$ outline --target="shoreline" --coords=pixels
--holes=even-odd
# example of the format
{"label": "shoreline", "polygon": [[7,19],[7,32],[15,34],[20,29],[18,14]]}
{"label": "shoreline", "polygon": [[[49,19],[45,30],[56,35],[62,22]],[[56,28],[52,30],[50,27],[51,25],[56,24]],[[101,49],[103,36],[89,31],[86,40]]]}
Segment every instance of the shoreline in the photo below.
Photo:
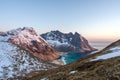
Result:
{"label": "shoreline", "polygon": [[58,59],[52,61],[51,63],[52,63],[60,65],[66,65],[65,58],[62,56],[68,53],[66,52],[58,52],[61,57]]}
{"label": "shoreline", "polygon": [[51,63],[59,65],[65,65],[63,61],[61,60],[63,59],[58,59],[51,61]]}
{"label": "shoreline", "polygon": [[61,59],[64,65],[68,64],[65,62],[65,57],[62,57]]}
{"label": "shoreline", "polygon": [[[51,63],[59,65],[66,65],[67,64],[65,59],[65,55],[69,54],[67,53],[69,52],[58,52],[60,56],[59,58],[52,61],[51,62]],[[88,51],[87,53],[83,53],[83,54],[88,55],[93,54],[99,51],[96,51],[98,50],[94,51],[93,51],[88,54]],[[82,54],[82,53],[81,52],[81,54]]]}

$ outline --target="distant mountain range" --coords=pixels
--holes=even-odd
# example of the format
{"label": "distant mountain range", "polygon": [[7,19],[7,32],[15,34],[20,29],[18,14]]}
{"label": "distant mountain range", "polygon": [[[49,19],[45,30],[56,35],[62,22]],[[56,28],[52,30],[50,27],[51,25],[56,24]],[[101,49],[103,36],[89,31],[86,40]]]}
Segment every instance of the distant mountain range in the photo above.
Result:
{"label": "distant mountain range", "polygon": [[53,31],[42,34],[40,36],[46,40],[54,49],[60,52],[88,52],[96,50],[95,48],[91,47],[86,39],[78,33],[76,31],[75,34],[71,33],[72,32],[68,33],[63,33],[57,30],[58,31]]}

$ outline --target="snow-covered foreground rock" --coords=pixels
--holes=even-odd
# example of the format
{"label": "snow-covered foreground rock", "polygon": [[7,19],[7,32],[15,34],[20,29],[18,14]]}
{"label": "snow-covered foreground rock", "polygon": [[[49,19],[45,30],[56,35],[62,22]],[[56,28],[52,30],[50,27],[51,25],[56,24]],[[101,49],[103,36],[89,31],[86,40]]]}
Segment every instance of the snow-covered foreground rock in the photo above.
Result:
{"label": "snow-covered foreground rock", "polygon": [[[43,70],[52,69],[50,68],[55,68],[56,66],[52,64],[48,63],[42,60],[51,60],[51,57],[50,59],[46,59],[49,58],[43,55],[48,55],[44,53],[48,51],[44,51],[42,56],[43,57],[45,58],[37,57],[36,57],[31,53],[24,48],[27,46],[33,45],[30,48],[32,52],[33,49],[37,51],[42,51],[44,49],[44,45],[47,46],[48,46],[46,50],[52,50],[51,46],[50,48],[49,46],[42,38],[40,39],[35,35],[34,34],[30,34],[29,30],[34,30],[32,29],[26,28],[22,29],[24,28],[20,28],[18,29],[6,32],[0,32],[0,80],[6,80],[10,78],[15,78],[19,76],[23,77],[25,76],[30,77],[26,75],[29,74],[27,73],[34,71]],[[40,49],[37,50],[36,46],[30,41],[35,41],[39,43],[39,45],[42,45]],[[16,43],[15,44],[11,43],[11,40],[15,40]],[[42,53],[37,52],[34,54],[42,54]],[[52,52],[54,52],[53,54],[56,54],[55,51]],[[20,37],[15,37],[18,36]],[[52,58],[53,59],[56,57]],[[49,53],[51,54],[53,53]],[[22,47],[23,46],[25,47]]]}
{"label": "snow-covered foreground rock", "polygon": [[72,32],[68,33],[63,33],[59,31],[53,31],[49,32],[39,35],[46,40],[50,45],[58,51],[61,52],[89,52],[95,50],[97,50],[91,47],[86,39],[78,33],[76,31],[75,34],[71,33]]}

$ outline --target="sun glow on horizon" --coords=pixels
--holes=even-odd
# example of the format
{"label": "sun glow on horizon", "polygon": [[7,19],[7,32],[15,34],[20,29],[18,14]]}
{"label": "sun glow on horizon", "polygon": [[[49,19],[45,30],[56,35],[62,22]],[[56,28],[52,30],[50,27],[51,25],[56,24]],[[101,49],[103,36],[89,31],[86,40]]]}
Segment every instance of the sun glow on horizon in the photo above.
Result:
{"label": "sun glow on horizon", "polygon": [[120,36],[118,35],[96,35],[92,34],[94,35],[83,35],[84,37],[91,41],[115,41],[119,39],[120,39]]}

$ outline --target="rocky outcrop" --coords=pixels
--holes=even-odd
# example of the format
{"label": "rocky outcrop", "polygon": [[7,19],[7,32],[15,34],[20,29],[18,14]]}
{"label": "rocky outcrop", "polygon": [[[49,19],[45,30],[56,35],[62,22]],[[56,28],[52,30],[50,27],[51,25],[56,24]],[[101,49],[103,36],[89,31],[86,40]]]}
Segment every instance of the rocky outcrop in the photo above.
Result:
{"label": "rocky outcrop", "polygon": [[34,30],[32,29],[34,28],[28,28],[24,27],[26,28],[21,28],[16,31],[6,32],[10,34],[10,35],[14,35],[9,39],[9,41],[18,46],[27,51],[33,55],[45,61],[48,61],[53,60],[59,58],[59,56],[56,51],[53,50],[47,43],[46,41],[45,43],[45,40],[38,36]]}
{"label": "rocky outcrop", "polygon": [[95,49],[89,45],[88,41],[82,36],[78,33],[76,31],[75,34],[71,33],[72,32],[68,33],[65,34],[59,31],[50,31],[52,32],[48,32],[44,34],[39,35],[46,40],[50,45],[58,51],[63,52],[89,52],[95,50],[97,49]]}

